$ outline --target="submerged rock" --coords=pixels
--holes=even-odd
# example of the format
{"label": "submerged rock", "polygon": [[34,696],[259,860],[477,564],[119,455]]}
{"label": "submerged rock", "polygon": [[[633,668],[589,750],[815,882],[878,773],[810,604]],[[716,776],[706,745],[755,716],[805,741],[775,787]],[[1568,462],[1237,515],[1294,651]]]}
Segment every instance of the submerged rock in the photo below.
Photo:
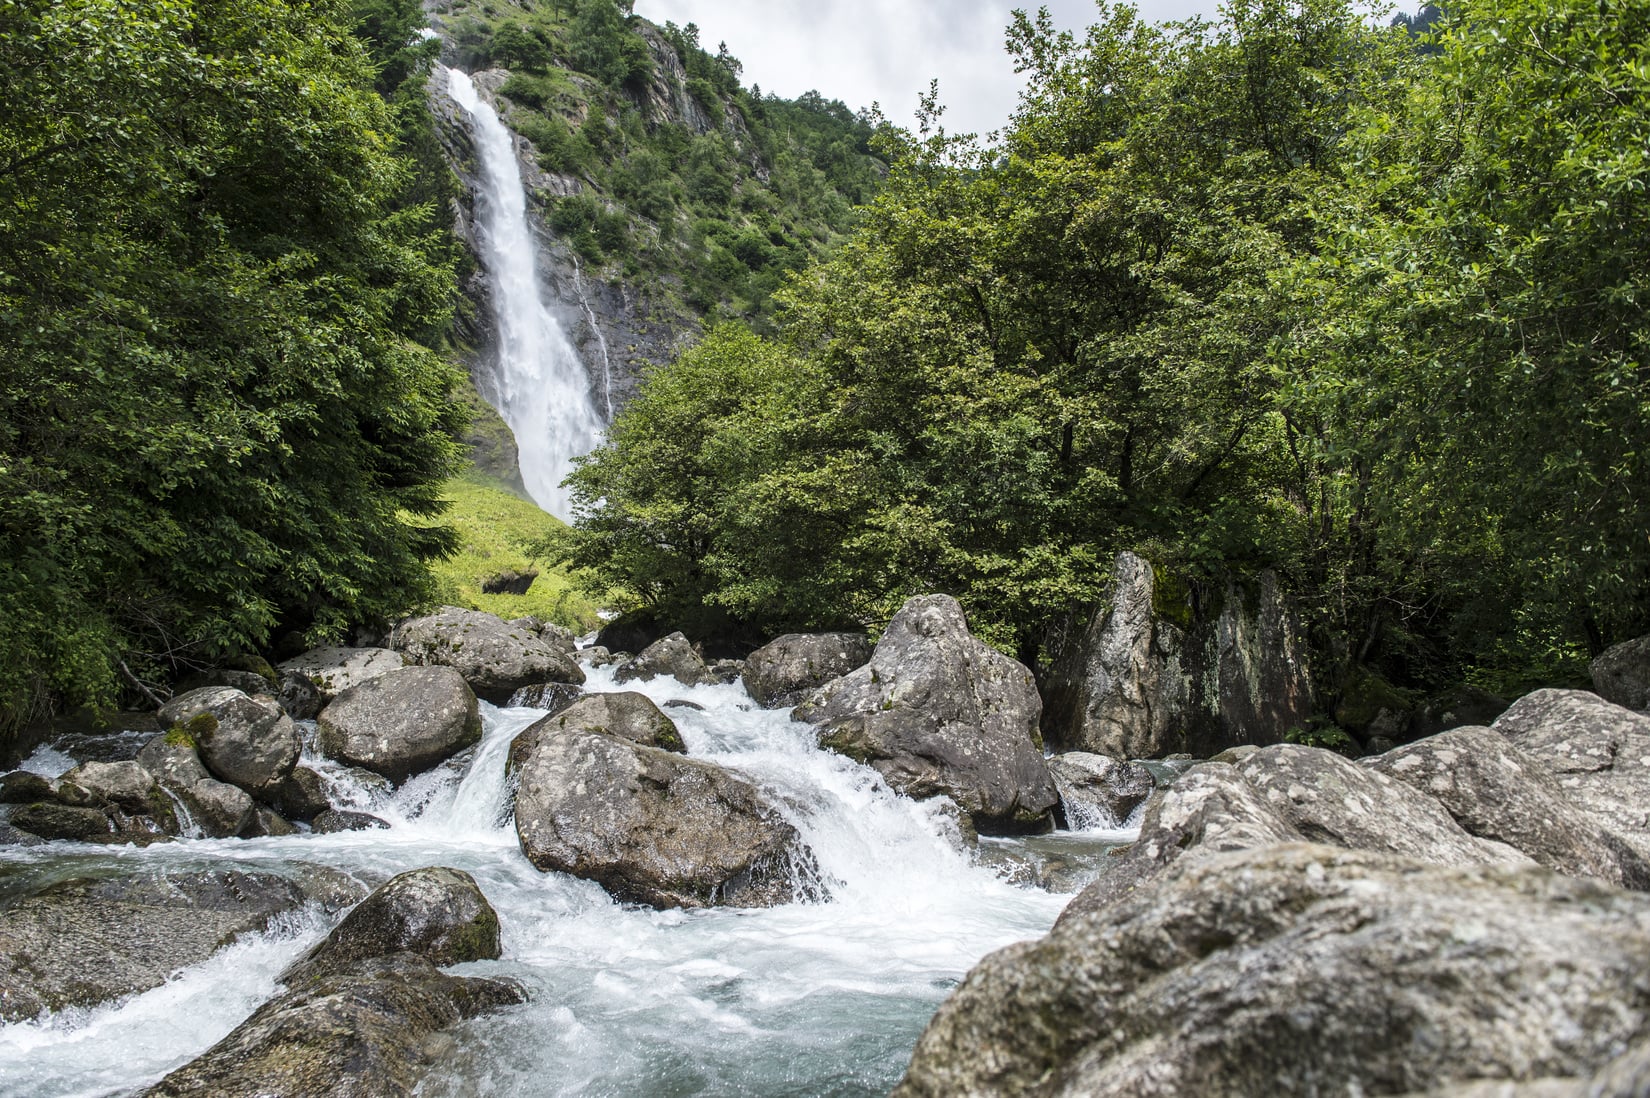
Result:
{"label": "submerged rock", "polygon": [[1037,729],[1041,705],[1029,670],[970,635],[959,603],[947,595],[910,598],[889,623],[868,664],[826,685],[795,710],[794,717],[819,727],[822,746],[875,767],[895,790],[918,799],[946,795],[965,810],[981,834],[1046,830],[1059,797],[1042,755]]}
{"label": "submerged rock", "polygon": [[747,693],[764,708],[776,708],[796,704],[810,693],[834,679],[850,673],[869,662],[873,649],[870,638],[860,633],[825,633],[821,634],[789,634],[781,636],[751,654],[746,661],[743,676]]}
{"label": "submerged rock", "polygon": [[317,718],[318,745],[328,757],[367,769],[397,782],[432,767],[481,739],[482,729],[476,697],[458,670],[443,666],[425,666],[388,672],[339,694]]}
{"label": "submerged rock", "polygon": [[160,986],[175,969],[199,963],[241,933],[264,928],[273,916],[311,902],[352,901],[365,891],[338,871],[308,866],[294,877],[233,869],[198,871],[158,869],[123,878],[73,878],[0,909],[0,1020],[17,1021],[70,1006],[84,1006]]}
{"label": "submerged rock", "polygon": [[255,793],[282,782],[296,764],[303,744],[295,725],[271,696],[252,697],[230,687],[207,687],[178,696],[159,711],[160,720],[179,728],[192,739],[202,761],[214,776]]}
{"label": "submerged rock", "polygon": [[1379,853],[1291,844],[1178,863],[1155,887],[1061,921],[1048,937],[993,953],[972,971],[926,1029],[894,1098],[1080,1094],[1096,1096],[1401,1094],[1471,1080],[1583,1075],[1602,1066],[1650,1029],[1650,985],[1643,979],[1643,958],[1650,949],[1650,898],[1528,867],[1444,867]]}
{"label": "submerged rock", "polygon": [[522,849],[535,867],[596,881],[617,899],[662,908],[718,905],[763,907],[799,900],[798,871],[811,868],[811,857],[795,830],[749,781],[714,765],[602,733],[546,727],[567,714],[538,723],[512,745],[511,762],[520,783],[515,804],[516,829]]}
{"label": "submerged rock", "polygon": [[702,659],[682,633],[674,632],[650,645],[638,655],[622,664],[615,673],[614,682],[619,684],[637,680],[648,682],[661,675],[672,677],[684,685],[696,685],[714,682],[714,677]]}
{"label": "submerged rock", "polygon": [[410,663],[429,666],[444,666],[456,669],[478,696],[496,704],[505,704],[514,691],[530,685],[547,682],[584,683],[584,673],[570,654],[529,630],[513,628],[495,615],[445,606],[435,614],[403,621],[395,628],[389,644]]}

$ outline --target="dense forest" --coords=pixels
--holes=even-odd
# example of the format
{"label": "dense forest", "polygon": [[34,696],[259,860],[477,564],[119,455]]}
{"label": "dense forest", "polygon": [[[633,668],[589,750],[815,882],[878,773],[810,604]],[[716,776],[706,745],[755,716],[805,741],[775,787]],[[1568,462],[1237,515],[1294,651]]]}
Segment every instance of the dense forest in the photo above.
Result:
{"label": "dense forest", "polygon": [[1007,42],[1030,86],[998,147],[949,137],[932,114],[917,133],[880,136],[893,173],[845,247],[786,286],[774,336],[725,325],[655,378],[573,479],[584,506],[568,556],[673,621],[756,632],[884,621],[912,592],[955,592],[979,630],[1035,667],[1074,610],[1103,598],[1114,552],[1138,549],[1197,592],[1273,567],[1302,602],[1327,702],[1362,667],[1415,689],[1465,682],[1501,691],[1576,678],[1589,654],[1650,627],[1650,360],[1645,313],[1650,5],[1562,0],[1472,0],[1387,28],[1329,0],[1231,3],[1217,20],[1150,26],[1128,5],[1101,3],[1086,37],[1057,32],[1046,15],[1016,15]]}

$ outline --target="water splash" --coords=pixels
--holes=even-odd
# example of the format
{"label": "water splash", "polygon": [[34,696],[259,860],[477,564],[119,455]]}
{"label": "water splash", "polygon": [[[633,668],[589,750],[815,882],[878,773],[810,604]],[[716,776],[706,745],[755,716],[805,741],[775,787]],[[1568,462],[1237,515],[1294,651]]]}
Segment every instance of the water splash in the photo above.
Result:
{"label": "water splash", "polygon": [[516,437],[522,480],[529,494],[543,509],[565,520],[570,517],[570,499],[561,482],[573,468],[573,459],[594,449],[601,440],[603,422],[592,401],[587,370],[542,296],[535,262],[536,244],[526,218],[525,193],[511,135],[491,106],[481,98],[468,74],[446,69],[448,94],[469,116],[480,169],[480,188],[476,198],[478,243],[489,283],[498,336],[495,376],[489,395]]}

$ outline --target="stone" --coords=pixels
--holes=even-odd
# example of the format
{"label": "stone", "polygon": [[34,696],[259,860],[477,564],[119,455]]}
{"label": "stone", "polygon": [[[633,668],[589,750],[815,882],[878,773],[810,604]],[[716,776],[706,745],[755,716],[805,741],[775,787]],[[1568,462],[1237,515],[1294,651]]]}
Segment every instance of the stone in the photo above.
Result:
{"label": "stone", "polygon": [[285,781],[268,792],[265,800],[268,805],[289,819],[306,822],[331,808],[325,781],[318,772],[309,767],[297,766]]}
{"label": "stone", "polygon": [[269,808],[260,805],[254,807],[254,818],[244,831],[244,836],[248,838],[275,837],[284,837],[297,834],[297,829],[278,813]]}
{"label": "stone", "polygon": [[527,594],[540,574],[536,569],[528,569],[523,572],[508,570],[491,575],[481,580],[481,589],[484,594],[521,596]]}
{"label": "stone", "polygon": [[895,790],[917,799],[947,795],[967,812],[980,834],[1046,831],[1060,797],[1043,759],[1038,731],[1041,704],[1029,670],[970,635],[960,605],[948,595],[930,595],[909,599],[889,623],[868,664],[827,684],[796,708],[792,717],[818,727],[822,746],[874,767]]}
{"label": "stone", "polygon": [[316,815],[312,821],[312,831],[317,834],[325,834],[376,829],[387,829],[390,824],[375,816],[360,812],[333,809],[329,809]]}
{"label": "stone", "polygon": [[576,658],[580,663],[593,668],[608,666],[623,662],[630,657],[622,653],[614,653],[605,648],[598,645],[578,650]]}
{"label": "stone", "polygon": [[1071,752],[1049,758],[1046,763],[1060,795],[1063,814],[1069,827],[1074,830],[1121,827],[1157,788],[1153,774],[1138,764],[1083,752]]}
{"label": "stone", "polygon": [[47,840],[35,834],[16,828],[8,822],[0,820],[0,847],[30,847],[44,845]]}
{"label": "stone", "polygon": [[1543,866],[1569,875],[1594,877],[1619,887],[1642,890],[1650,888],[1650,865],[1596,817],[1570,802],[1545,764],[1519,750],[1504,736],[1483,727],[1461,727],[1362,761],[1360,765],[1394,777],[1437,800],[1469,834],[1510,845]]}
{"label": "stone", "polygon": [[643,694],[632,692],[587,694],[563,712],[546,717],[523,731],[512,744],[511,760],[519,760],[535,748],[541,739],[548,736],[579,733],[610,735],[640,745],[683,754],[686,749],[674,722]]}
{"label": "stone", "polygon": [[243,837],[256,821],[256,806],[251,796],[238,787],[209,778],[177,792],[185,804],[196,826],[209,838]]}
{"label": "stone", "polygon": [[747,667],[747,661],[733,658],[724,658],[711,661],[707,666],[713,682],[724,685],[729,685],[740,680],[743,676]]}
{"label": "stone", "polygon": [[13,771],[0,778],[0,804],[23,804],[54,799],[52,784],[48,779],[27,771]]}
{"label": "stone", "polygon": [[281,782],[296,764],[302,747],[299,731],[272,696],[252,697],[230,687],[207,687],[178,696],[159,711],[160,720],[180,728],[193,740],[203,763],[214,776],[255,793]]}
{"label": "stone", "polygon": [[518,839],[528,860],[541,871],[566,873],[597,882],[618,900],[661,908],[716,906],[772,907],[806,898],[796,883],[813,873],[812,858],[795,830],[751,782],[717,766],[605,734],[574,729],[548,731],[543,727],[567,714],[534,725],[512,745],[511,764],[519,782],[514,812]]}
{"label": "stone", "polygon": [[1526,1080],[1586,1074],[1603,1066],[1650,1029],[1650,984],[1643,978],[1643,959],[1650,950],[1650,898],[1532,867],[1435,865],[1383,853],[1289,843],[1177,863],[1155,886],[1060,922],[1046,938],[1000,950],[982,961],[947,1000],[922,1035],[894,1098],[970,1098],[989,1095],[1201,1096],[1399,1094],[1475,1080]]}
{"label": "stone", "polygon": [[1650,634],[1617,644],[1607,649],[1591,662],[1590,670],[1595,692],[1604,699],[1625,708],[1640,711],[1650,710]]}
{"label": "stone", "polygon": [[516,691],[508,701],[508,706],[543,709],[552,714],[561,712],[578,700],[584,693],[582,686],[559,683],[544,683],[526,687]]}
{"label": "stone", "polygon": [[598,632],[595,639],[595,645],[612,653],[639,653],[670,632],[651,611],[643,609],[629,612],[605,624]]}
{"label": "stone", "polygon": [[822,634],[785,634],[752,653],[747,659],[743,676],[747,693],[764,708],[792,707],[820,687],[867,664],[872,656],[873,646],[867,635],[855,633],[826,633]]}
{"label": "stone", "polygon": [[400,874],[373,891],[344,917],[330,934],[284,972],[280,980],[293,988],[327,974],[340,972],[361,961],[401,953],[413,953],[438,967],[500,957],[500,927],[497,915],[469,873],[445,867],[429,867]]}
{"label": "stone", "polygon": [[389,644],[411,664],[450,667],[459,671],[476,695],[495,704],[504,704],[517,689],[542,682],[584,683],[584,672],[570,655],[527,630],[513,629],[495,615],[445,606],[435,614],[403,621],[393,631]]}
{"label": "stone", "polygon": [[137,761],[162,784],[177,790],[185,790],[211,777],[202,763],[191,738],[180,732],[160,734],[150,739],[139,752]]}
{"label": "stone", "polygon": [[9,821],[12,826],[47,840],[91,841],[111,835],[116,829],[108,813],[101,808],[72,806],[46,802],[41,802],[19,807],[12,812]]}
{"label": "stone", "polygon": [[330,646],[311,650],[279,664],[278,671],[297,675],[307,680],[319,695],[322,705],[346,690],[407,665],[400,653],[388,649],[375,647],[358,648]]}
{"label": "stone", "polygon": [[480,740],[483,731],[476,698],[460,671],[446,666],[419,666],[389,672],[340,693],[317,718],[317,739],[322,752],[331,758],[366,769],[397,782],[432,767]]}
{"label": "stone", "polygon": [[1185,751],[1205,758],[1238,743],[1279,743],[1291,729],[1305,727],[1312,710],[1312,691],[1302,636],[1293,606],[1272,572],[1262,573],[1251,586],[1232,581],[1199,599],[1199,592],[1131,552],[1116,557],[1110,603],[1092,612],[1059,648],[1044,686],[1043,734],[1056,750],[1078,750],[1119,758],[1154,758]]}
{"label": "stone", "polygon": [[353,902],[366,891],[340,872],[317,866],[294,866],[290,874],[236,869],[192,870],[147,867],[127,877],[75,877],[26,896],[0,910],[0,1019],[10,1022],[33,1018],[41,1011],[86,1006],[160,986],[178,968],[200,963],[240,934],[265,928],[274,916],[312,902],[330,906]]}
{"label": "stone", "polygon": [[546,622],[541,624],[537,631],[541,639],[547,643],[570,656],[574,655],[577,650],[577,638],[572,630],[551,622]]}
{"label": "stone", "polygon": [[648,682],[661,675],[672,677],[684,685],[690,686],[713,682],[709,669],[681,632],[675,632],[651,644],[638,655],[622,664],[615,673],[613,681],[617,684],[638,680]]}
{"label": "stone", "polygon": [[63,779],[91,792],[103,801],[116,805],[127,813],[149,815],[156,811],[155,797],[165,798],[158,788],[154,776],[137,761],[110,763],[91,762],[79,764],[63,775]]}
{"label": "stone", "polygon": [[1589,691],[1539,690],[1517,700],[1491,727],[1525,753],[1538,759],[1551,771],[1562,793],[1572,802],[1608,823],[1610,830],[1630,843],[1642,857],[1650,858],[1650,718],[1602,699]]}
{"label": "stone", "polygon": [[280,672],[274,695],[281,708],[294,720],[313,720],[330,696],[323,693],[307,675],[291,670]]}

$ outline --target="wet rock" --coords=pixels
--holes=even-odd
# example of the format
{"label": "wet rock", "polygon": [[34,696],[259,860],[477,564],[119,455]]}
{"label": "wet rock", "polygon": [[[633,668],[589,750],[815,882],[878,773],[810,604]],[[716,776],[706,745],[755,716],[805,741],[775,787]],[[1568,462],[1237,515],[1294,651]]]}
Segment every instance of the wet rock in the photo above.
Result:
{"label": "wet rock", "polygon": [[388,829],[388,823],[377,817],[366,813],[333,809],[329,809],[316,815],[311,824],[313,833],[324,834],[376,829]]}
{"label": "wet rock", "polygon": [[278,665],[280,671],[297,675],[307,680],[320,696],[322,705],[346,690],[379,677],[385,673],[403,668],[407,664],[399,652],[377,647],[355,648],[333,646],[314,649]]}
{"label": "wet rock", "polygon": [[110,835],[115,831],[115,825],[105,810],[94,807],[78,807],[48,802],[40,802],[15,808],[10,817],[11,825],[41,838],[51,840],[90,841]]}
{"label": "wet rock", "polygon": [[1047,765],[1060,794],[1064,815],[1070,827],[1078,830],[1099,827],[1113,828],[1122,826],[1157,788],[1153,774],[1138,764],[1083,752],[1071,752],[1049,758]]}
{"label": "wet rock", "polygon": [[104,805],[102,799],[92,792],[71,781],[59,780],[52,782],[52,795],[56,802],[63,805],[80,808],[100,808]]}
{"label": "wet rock", "polygon": [[956,599],[934,594],[910,599],[890,622],[867,665],[827,684],[796,709],[792,717],[819,727],[822,746],[875,767],[895,790],[918,799],[944,794],[964,808],[982,835],[1046,830],[1059,797],[1042,756],[1037,730],[1041,704],[1029,670],[971,636]]}
{"label": "wet rock", "polygon": [[282,837],[297,834],[297,829],[278,813],[264,806],[255,806],[253,819],[244,831],[245,838]]}
{"label": "wet rock", "polygon": [[63,775],[62,781],[70,782],[92,793],[101,800],[113,804],[128,813],[148,815],[157,811],[156,798],[164,799],[152,774],[137,761],[111,763],[88,762],[78,765]]}
{"label": "wet rock", "polygon": [[1279,743],[1291,728],[1304,727],[1311,713],[1312,691],[1295,611],[1272,573],[1264,573],[1252,584],[1229,583],[1194,596],[1193,588],[1133,553],[1123,552],[1115,559],[1111,602],[1088,616],[1062,645],[1045,684],[1044,734],[1053,747],[1123,758],[1153,758],[1184,750],[1205,758],[1237,743]]}
{"label": "wet rock", "polygon": [[734,683],[742,678],[747,667],[747,661],[738,659],[725,658],[714,660],[708,664],[708,669],[712,679],[716,683],[726,685]]}
{"label": "wet rock", "polygon": [[[179,834],[187,833],[190,823],[206,838],[225,838],[246,835],[256,822],[256,807],[251,796],[243,789],[212,778],[200,759],[189,735],[177,727],[173,731],[151,738],[138,753],[138,763],[151,774],[176,803],[172,807]],[[181,804],[182,816],[176,813]]]}
{"label": "wet rock", "polygon": [[318,743],[328,757],[373,771],[396,782],[434,766],[481,739],[482,729],[476,697],[459,671],[445,666],[422,666],[389,672],[340,693],[317,718]]}
{"label": "wet rock", "polygon": [[788,903],[801,898],[793,882],[799,871],[811,868],[811,857],[794,829],[749,781],[717,766],[600,733],[571,729],[549,732],[544,726],[564,718],[555,716],[529,730],[512,745],[511,760],[519,781],[515,812],[517,834],[526,857],[540,870],[562,872],[598,882],[617,899],[662,908],[718,905],[758,907]]}
{"label": "wet rock", "polygon": [[175,969],[199,963],[243,932],[263,929],[276,914],[343,895],[350,903],[366,891],[338,872],[314,866],[296,867],[292,878],[279,874],[228,869],[205,871],[150,869],[128,877],[78,878],[54,885],[0,909],[0,1019],[16,1021],[69,1006],[84,1006],[160,986]]}
{"label": "wet rock", "polygon": [[1291,844],[1177,864],[1152,888],[1062,922],[1044,939],[1003,949],[981,962],[942,1007],[919,1041],[895,1098],[955,1098],[1004,1094],[1110,1096],[1399,1094],[1477,1079],[1528,1079],[1585,1074],[1606,1064],[1650,1026],[1650,986],[1643,978],[1643,958],[1650,949],[1650,898],[1529,867],[1443,867],[1378,853]]}
{"label": "wet rock", "polygon": [[682,633],[675,632],[651,644],[637,656],[621,665],[614,675],[614,681],[619,684],[637,680],[648,682],[661,675],[672,677],[685,686],[714,682],[707,666]]}
{"label": "wet rock", "polygon": [[324,781],[319,773],[308,767],[298,765],[282,783],[268,792],[265,799],[269,806],[291,820],[308,821],[331,808]]}
{"label": "wet rock", "polygon": [[576,657],[580,663],[593,668],[608,666],[623,662],[629,658],[627,654],[610,652],[607,648],[598,645],[578,650]]}
{"label": "wet rock", "polygon": [[743,677],[747,693],[764,708],[775,708],[797,704],[816,689],[867,664],[874,649],[868,636],[855,633],[826,633],[822,634],[787,634],[777,638],[748,656]]}
{"label": "wet rock", "polygon": [[266,1098],[271,1095],[371,1098],[411,1095],[426,1072],[440,1060],[447,1046],[438,1035],[462,1020],[526,1001],[524,990],[510,981],[449,976],[421,958],[405,954],[365,961],[340,972],[326,974],[273,998],[211,1049],[143,1093],[148,1098]]}
{"label": "wet rock", "polygon": [[500,957],[499,919],[472,877],[463,871],[442,867],[432,867],[400,874],[375,890],[346,916],[332,932],[282,975],[282,981],[293,987],[348,968],[360,961],[400,953],[413,953],[438,967]]}
{"label": "wet rock", "polygon": [[519,764],[544,737],[578,733],[590,733],[614,736],[635,744],[685,754],[685,746],[673,721],[645,696],[635,692],[588,694],[560,714],[554,714],[525,729],[511,745],[512,766]]}
{"label": "wet rock", "polygon": [[229,687],[208,687],[178,696],[159,711],[161,720],[180,728],[193,739],[202,761],[215,777],[256,793],[281,782],[295,766],[302,746],[297,728],[273,698],[268,695],[253,697]]}
{"label": "wet rock", "polygon": [[0,821],[0,847],[29,847],[43,845],[48,841],[35,834],[21,830],[4,821]]}
{"label": "wet rock", "polygon": [[511,707],[522,707],[543,709],[552,714],[561,712],[578,700],[584,693],[582,686],[558,683],[546,683],[522,688],[512,695],[507,704]]}
{"label": "wet rock", "polygon": [[25,771],[15,771],[0,777],[0,804],[25,804],[37,801],[45,801],[54,799],[53,791],[51,782],[41,776]]}
{"label": "wet rock", "polygon": [[1591,662],[1590,669],[1595,692],[1606,700],[1626,708],[1639,711],[1650,711],[1650,634],[1609,647]]}
{"label": "wet rock", "polygon": [[196,824],[206,837],[221,838],[244,836],[256,821],[256,806],[250,795],[238,787],[209,778],[178,792]]}
{"label": "wet rock", "polygon": [[1516,748],[1507,738],[1486,728],[1464,726],[1362,761],[1361,765],[1392,776],[1435,799],[1472,835],[1508,844],[1544,866],[1570,875],[1595,877],[1615,886],[1642,890],[1650,887],[1650,865],[1594,816],[1571,803],[1544,764]]}
{"label": "wet rock", "polygon": [[457,669],[478,696],[496,704],[505,704],[516,689],[542,682],[584,683],[584,672],[567,652],[542,640],[536,633],[512,628],[494,615],[445,606],[438,613],[401,622],[394,630],[389,644],[410,663],[428,666],[445,666]]}
{"label": "wet rock", "polygon": [[1642,857],[1650,858],[1650,718],[1619,706],[1586,691],[1539,690],[1520,699],[1490,727],[1549,769],[1566,798],[1604,821],[1611,830],[1629,842]]}

